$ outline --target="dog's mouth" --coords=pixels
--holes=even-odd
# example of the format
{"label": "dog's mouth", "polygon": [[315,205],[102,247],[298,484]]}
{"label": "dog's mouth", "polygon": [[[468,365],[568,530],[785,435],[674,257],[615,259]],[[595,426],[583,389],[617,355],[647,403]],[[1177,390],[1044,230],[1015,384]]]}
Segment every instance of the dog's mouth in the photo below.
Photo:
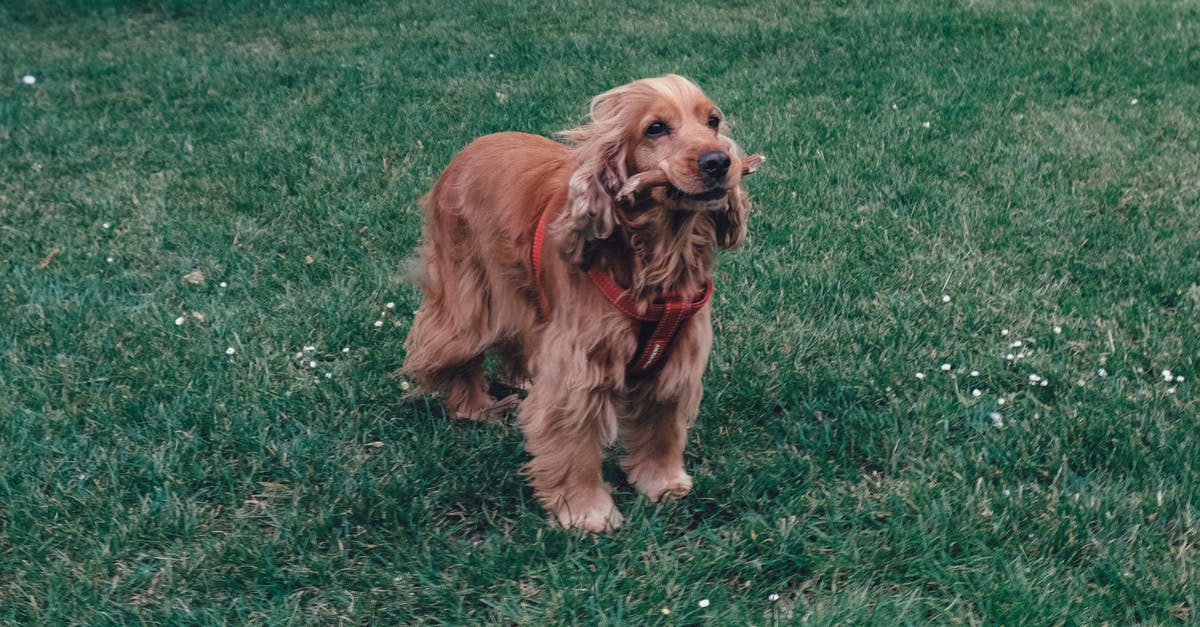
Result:
{"label": "dog's mouth", "polygon": [[[716,187],[704,192],[692,194],[683,192],[671,183],[667,173],[666,166],[640,172],[629,177],[615,195],[615,201],[631,206],[636,204],[637,195],[651,189],[665,187],[666,198],[674,202],[711,203],[725,198],[729,192],[730,187]],[[742,158],[741,175],[743,177],[756,171],[765,159],[762,155],[757,154]]]}
{"label": "dog's mouth", "polygon": [[718,187],[698,194],[688,194],[671,184],[667,184],[667,197],[674,201],[691,200],[705,202],[718,200],[725,197],[728,190],[722,187]]}

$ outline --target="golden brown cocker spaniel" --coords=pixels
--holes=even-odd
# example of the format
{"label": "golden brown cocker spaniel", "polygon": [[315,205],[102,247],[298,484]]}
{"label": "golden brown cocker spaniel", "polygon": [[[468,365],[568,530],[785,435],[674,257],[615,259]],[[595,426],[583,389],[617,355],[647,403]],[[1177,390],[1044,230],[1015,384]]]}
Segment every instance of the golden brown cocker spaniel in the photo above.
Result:
{"label": "golden brown cocker spaniel", "polygon": [[694,482],[682,465],[687,429],[695,420],[703,391],[701,381],[712,342],[709,296],[715,247],[732,248],[744,239],[749,201],[740,179],[762,160],[746,156],[726,134],[720,110],[694,83],[676,74],[636,81],[594,97],[587,125],[561,133],[570,146],[533,135],[509,132],[481,137],[459,152],[421,203],[426,215],[419,278],[424,297],[406,341],[407,356],[403,368],[422,389],[441,392],[451,412],[460,417],[478,418],[494,407],[482,367],[485,350],[497,354],[511,380],[529,384],[518,414],[532,459],[525,468],[538,498],[563,526],[595,532],[614,529],[623,521],[600,474],[604,448],[619,439],[626,453],[620,464],[631,483],[652,499],[688,494]]}

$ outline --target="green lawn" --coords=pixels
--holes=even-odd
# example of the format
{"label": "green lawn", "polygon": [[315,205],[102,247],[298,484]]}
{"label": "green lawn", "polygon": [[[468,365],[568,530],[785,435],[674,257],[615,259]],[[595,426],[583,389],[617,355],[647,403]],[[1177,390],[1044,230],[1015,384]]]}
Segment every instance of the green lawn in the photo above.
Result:
{"label": "green lawn", "polygon": [[[1194,0],[1102,2],[732,0],[728,2],[240,2],[16,0],[0,7],[0,623],[195,623],[862,624],[1165,624],[1200,620],[1200,6]],[[418,292],[404,277],[421,225],[415,204],[456,151],[477,135],[504,129],[549,134],[581,122],[589,96],[629,80],[673,71],[695,78],[723,108],[741,145],[771,159],[747,184],[755,203],[747,245],[720,254],[714,312],[717,339],[687,460],[697,482],[692,496],[657,506],[636,495],[611,462],[606,469],[628,523],[615,535],[591,538],[553,528],[518,472],[526,458],[516,424],[470,424],[449,419],[435,399],[405,399],[396,371]]]}

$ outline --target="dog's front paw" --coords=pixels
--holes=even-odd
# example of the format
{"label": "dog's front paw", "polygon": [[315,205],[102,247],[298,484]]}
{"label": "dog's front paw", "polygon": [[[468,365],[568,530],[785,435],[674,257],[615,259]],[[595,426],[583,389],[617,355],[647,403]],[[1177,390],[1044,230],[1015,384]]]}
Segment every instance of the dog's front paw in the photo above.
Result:
{"label": "dog's front paw", "polygon": [[627,478],[638,490],[649,497],[651,501],[656,502],[665,496],[676,498],[686,496],[693,488],[693,478],[681,468],[675,469],[665,469],[644,464],[627,471]]}
{"label": "dog's front paw", "polygon": [[560,525],[568,529],[576,529],[589,533],[604,533],[613,531],[620,527],[624,519],[614,504],[610,495],[606,492],[591,495],[587,498],[575,498],[570,501],[562,500],[554,509],[554,513]]}

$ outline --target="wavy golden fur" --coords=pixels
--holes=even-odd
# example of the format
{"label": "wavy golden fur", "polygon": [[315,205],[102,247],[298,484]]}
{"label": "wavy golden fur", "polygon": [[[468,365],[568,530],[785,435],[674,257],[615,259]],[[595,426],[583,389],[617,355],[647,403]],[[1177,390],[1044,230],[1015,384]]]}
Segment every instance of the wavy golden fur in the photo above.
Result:
{"label": "wavy golden fur", "polygon": [[[600,474],[604,448],[619,439],[625,451],[621,464],[631,484],[652,499],[689,493],[693,481],[682,465],[686,431],[696,417],[702,394],[701,379],[713,339],[708,305],[683,325],[662,368],[650,375],[626,374],[638,347],[637,325],[611,305],[585,275],[585,268],[600,267],[633,292],[641,308],[668,292],[694,294],[710,280],[715,247],[733,248],[745,238],[749,199],[741,184],[741,150],[727,136],[720,111],[694,83],[676,74],[636,81],[606,92],[591,100],[589,123],[561,134],[570,146],[529,134],[505,132],[479,138],[459,152],[421,203],[426,215],[419,278],[423,299],[406,342],[407,355],[403,369],[423,389],[441,392],[451,413],[477,419],[494,406],[482,368],[485,350],[498,355],[510,380],[529,384],[518,414],[532,459],[525,468],[537,497],[562,525],[596,532],[615,528],[623,521]],[[628,203],[616,202],[617,193],[633,174],[661,170],[669,184],[642,190]],[[534,276],[530,251],[541,213],[549,220],[541,276]],[[539,283],[550,310],[539,314]]]}

